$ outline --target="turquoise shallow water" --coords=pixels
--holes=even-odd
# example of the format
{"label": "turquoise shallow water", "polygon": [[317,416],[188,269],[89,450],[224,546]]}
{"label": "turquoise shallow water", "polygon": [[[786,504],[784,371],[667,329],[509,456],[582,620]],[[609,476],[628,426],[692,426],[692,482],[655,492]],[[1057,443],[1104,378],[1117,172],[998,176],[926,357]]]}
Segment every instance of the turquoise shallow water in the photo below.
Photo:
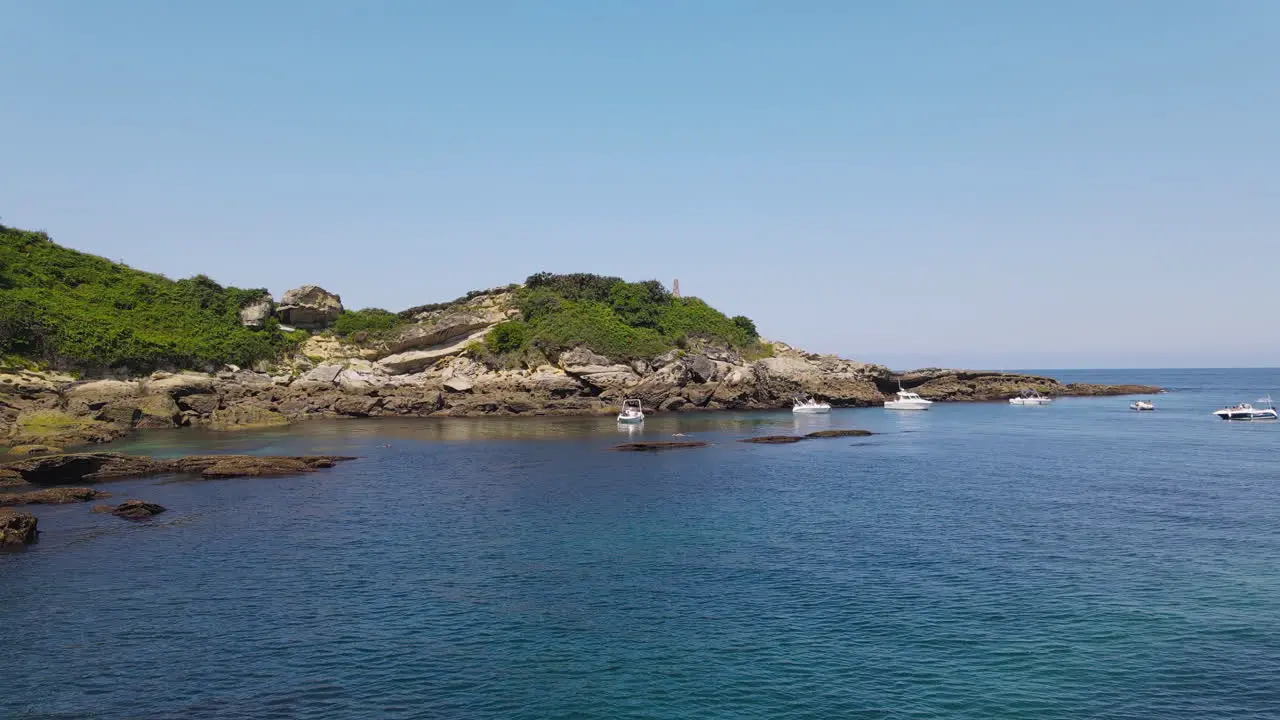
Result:
{"label": "turquoise shallow water", "polygon": [[[802,420],[782,413],[655,416],[639,436],[661,439],[682,431],[713,446],[659,455],[611,453],[605,448],[627,437],[608,421],[576,419],[326,421],[257,436],[157,432],[125,448],[162,454],[217,451],[355,453],[364,459],[306,477],[198,482],[158,479],[110,484],[117,498],[142,497],[172,508],[154,522],[135,524],[89,513],[85,505],[39,508],[43,539],[27,551],[0,556],[0,618],[7,640],[0,718],[1280,718],[1280,424],[1223,424],[1208,412],[1280,387],[1280,371],[1098,371],[1055,374],[1067,380],[1156,383],[1173,388],[1150,415],[1129,412],[1127,398],[1063,399],[1046,408],[943,404],[927,414],[855,409]],[[745,446],[737,437],[826,427],[863,427],[883,434],[782,446]]]}

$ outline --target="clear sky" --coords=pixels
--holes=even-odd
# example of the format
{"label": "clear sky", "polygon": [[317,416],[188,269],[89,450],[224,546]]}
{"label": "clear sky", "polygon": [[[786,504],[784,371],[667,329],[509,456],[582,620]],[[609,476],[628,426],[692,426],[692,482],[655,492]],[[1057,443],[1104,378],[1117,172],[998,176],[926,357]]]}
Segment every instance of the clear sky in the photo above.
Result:
{"label": "clear sky", "polygon": [[0,0],[0,218],[8,225],[46,230],[60,243],[177,278],[203,272],[226,284],[283,290],[310,282],[340,293],[347,306],[399,309],[550,271],[584,271],[671,282],[730,313],[751,315],[765,335],[815,350],[900,366],[1075,367],[1280,365],[1280,285],[1280,3],[1273,0],[1164,0],[797,2],[739,0],[348,2]]}

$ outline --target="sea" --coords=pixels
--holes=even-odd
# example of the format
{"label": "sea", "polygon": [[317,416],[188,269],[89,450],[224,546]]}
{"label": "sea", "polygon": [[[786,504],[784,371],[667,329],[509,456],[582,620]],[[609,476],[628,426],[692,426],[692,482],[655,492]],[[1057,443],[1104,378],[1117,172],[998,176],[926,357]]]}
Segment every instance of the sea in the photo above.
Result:
{"label": "sea", "polygon": [[[356,455],[356,461],[298,477],[205,481],[168,477],[105,484],[118,500],[137,497],[169,508],[146,523],[91,513],[88,505],[38,506],[41,540],[25,550],[0,555],[0,615],[5,659],[0,677],[0,718],[25,718],[816,718],[1279,718],[1280,689],[1280,424],[1220,422],[1211,411],[1280,390],[1280,370],[1049,370],[1062,381],[1159,384],[1154,413],[1132,412],[1129,397],[1059,399],[1047,407],[943,403],[922,414],[859,408],[800,418],[786,412],[655,414],[640,429],[620,429],[610,418],[394,419],[318,421],[252,434],[155,430],[117,449],[166,456],[214,452]],[[742,437],[863,428],[877,434],[779,445],[743,444]],[[679,433],[708,447],[656,453],[613,452],[620,441],[670,439]]]}

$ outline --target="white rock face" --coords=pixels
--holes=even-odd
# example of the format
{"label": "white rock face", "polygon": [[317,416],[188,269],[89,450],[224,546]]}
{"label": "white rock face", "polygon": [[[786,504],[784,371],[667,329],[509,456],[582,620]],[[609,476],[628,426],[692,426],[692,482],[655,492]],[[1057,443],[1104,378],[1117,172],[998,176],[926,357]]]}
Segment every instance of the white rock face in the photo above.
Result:
{"label": "white rock face", "polygon": [[332,324],[342,312],[343,308],[340,297],[315,285],[306,285],[285,293],[277,312],[282,324],[297,328],[313,330],[325,328]]}

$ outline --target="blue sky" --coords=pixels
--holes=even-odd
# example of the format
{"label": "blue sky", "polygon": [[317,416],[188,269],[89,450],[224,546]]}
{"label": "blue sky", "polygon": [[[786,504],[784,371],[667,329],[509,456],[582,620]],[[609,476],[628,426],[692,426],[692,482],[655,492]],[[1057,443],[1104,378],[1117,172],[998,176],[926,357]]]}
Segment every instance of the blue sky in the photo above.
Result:
{"label": "blue sky", "polygon": [[633,2],[0,2],[0,169],[0,216],[6,224],[48,230],[58,242],[177,278],[205,272],[226,284],[283,290],[312,282],[340,293],[348,306],[402,308],[522,279],[535,271],[584,271],[672,281],[730,313],[752,316],[765,335],[815,350],[902,366],[1024,367],[1280,365],[1274,274],[1280,266],[1280,4],[1270,0],[1075,2],[768,2],[713,0]]}

